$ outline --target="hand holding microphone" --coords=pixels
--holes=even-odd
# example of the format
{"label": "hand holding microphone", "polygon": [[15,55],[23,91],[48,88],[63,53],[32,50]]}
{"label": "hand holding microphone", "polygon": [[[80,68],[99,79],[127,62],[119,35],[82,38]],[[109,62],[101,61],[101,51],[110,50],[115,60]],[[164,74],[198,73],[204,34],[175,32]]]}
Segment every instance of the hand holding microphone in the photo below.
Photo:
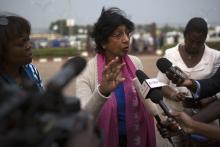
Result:
{"label": "hand holding microphone", "polygon": [[[146,98],[144,99],[150,98],[152,102],[153,102],[160,105],[160,106],[164,112],[167,116],[170,116],[170,111],[167,107],[163,102],[163,96],[161,91],[161,87],[157,87],[153,88],[149,87],[148,83],[146,83],[146,80],[150,78],[143,72],[144,71],[138,70],[136,71],[136,75],[141,84],[144,85],[148,85],[145,87],[150,90],[146,90],[149,92],[144,96]],[[145,88],[144,86],[143,87]]]}
{"label": "hand holding microphone", "polygon": [[159,70],[163,73],[165,73],[168,78],[169,79],[174,83],[178,85],[182,84],[185,80],[186,78],[187,80],[187,75],[183,72],[182,72],[180,68],[176,66],[172,66],[172,64],[168,59],[164,58],[159,58],[161,59],[158,59],[156,64]]}
{"label": "hand holding microphone", "polygon": [[[161,87],[156,87],[154,88],[149,87],[149,83],[145,82],[150,78],[143,72],[144,71],[138,70],[136,71],[136,75],[138,79],[142,85],[142,89],[144,84],[145,85],[147,84],[146,88],[147,88],[150,90],[141,90],[144,91],[148,91],[147,95],[143,97],[145,97],[146,100],[146,98],[150,98],[152,102],[157,103],[155,104],[159,104],[160,108],[161,107],[167,117],[168,116],[171,120],[172,118],[174,122],[175,121],[174,117],[171,114],[171,110],[167,107],[163,101],[163,96],[161,92]],[[180,134],[185,135],[185,133],[179,125],[177,122],[175,126],[173,124],[173,129],[176,128],[174,129],[180,133]],[[159,85],[160,84],[155,84],[155,85]],[[154,82],[156,83],[156,81]],[[150,89],[148,88],[152,88]]]}
{"label": "hand holding microphone", "polygon": [[141,85],[137,78],[134,78],[133,81],[133,83],[138,94],[143,103],[144,103],[145,107],[151,115],[153,115],[155,119],[157,122],[157,127],[160,133],[163,138],[167,138],[172,145],[174,147],[173,141],[172,140],[170,136],[171,135],[167,135],[169,131],[167,131],[167,130],[163,124],[162,123],[161,119],[159,115],[158,109],[155,103],[154,103],[149,99],[144,98],[144,97],[140,90]]}
{"label": "hand holding microphone", "polygon": [[[164,124],[160,119],[158,112],[159,111],[155,111],[155,109],[151,110],[154,116],[157,121],[157,127],[162,137],[167,138],[173,146],[174,146],[170,137],[173,135],[182,134],[180,135],[185,135],[185,133],[178,123],[175,120],[171,114],[171,110],[164,104],[163,100],[163,96],[161,92],[161,88],[159,85],[161,84],[157,84],[157,81],[152,79],[153,80],[149,80],[149,78],[143,71],[139,70],[137,70],[136,73],[136,75],[138,79],[142,85],[140,87],[142,88],[137,88],[140,94],[143,100],[144,99],[150,98],[153,103],[159,104],[159,105],[162,109],[168,118],[169,121],[165,121],[168,122],[167,125],[164,125]],[[152,84],[151,87],[148,85],[151,81],[152,82],[154,83],[154,88],[152,88],[153,86]],[[171,133],[172,131],[172,135],[170,135]],[[142,91],[143,93],[143,94],[141,93]],[[152,109],[151,106],[150,109]],[[147,90],[147,95],[146,93]],[[147,85],[149,86],[146,86]],[[156,85],[158,86],[155,86]],[[176,133],[173,133],[174,132]]]}

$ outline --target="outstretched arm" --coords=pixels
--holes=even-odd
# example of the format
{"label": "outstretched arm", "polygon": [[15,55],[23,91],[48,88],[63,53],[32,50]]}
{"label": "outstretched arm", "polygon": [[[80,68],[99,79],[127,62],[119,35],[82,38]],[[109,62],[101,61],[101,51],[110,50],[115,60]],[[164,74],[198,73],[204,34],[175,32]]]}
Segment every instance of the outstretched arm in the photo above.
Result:
{"label": "outstretched arm", "polygon": [[197,133],[216,140],[220,140],[220,129],[219,127],[215,127],[204,123],[193,120],[192,118],[185,113],[183,112],[173,112],[172,114],[178,121],[183,128],[185,132],[190,133]]}
{"label": "outstretched arm", "polygon": [[199,121],[203,122],[208,123],[215,120],[220,114],[220,100],[217,100],[211,103],[207,106],[199,111],[200,112],[192,116],[193,119]]}
{"label": "outstretched arm", "polygon": [[[212,96],[220,91],[220,68],[218,68],[217,72],[210,78],[208,79],[198,80],[199,86],[200,84],[199,97],[202,98],[210,97]],[[191,91],[195,93],[196,92],[198,87],[195,81],[196,80],[189,79],[187,78],[183,81],[181,83],[174,79],[176,79],[176,78],[174,74],[169,74],[171,73],[167,72],[166,75],[173,83],[178,85],[179,86],[184,86],[188,88]]]}
{"label": "outstretched arm", "polygon": [[218,68],[217,72],[209,79],[200,80],[198,81],[200,84],[201,88],[200,92],[200,96],[201,98],[208,97],[209,97],[219,92],[220,92],[220,68]]}

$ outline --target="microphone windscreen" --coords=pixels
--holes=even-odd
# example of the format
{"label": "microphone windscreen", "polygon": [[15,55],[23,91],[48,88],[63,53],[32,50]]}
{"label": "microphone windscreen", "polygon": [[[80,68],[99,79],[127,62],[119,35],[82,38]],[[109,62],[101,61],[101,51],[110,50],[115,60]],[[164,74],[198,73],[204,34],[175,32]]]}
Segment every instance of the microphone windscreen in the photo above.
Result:
{"label": "microphone windscreen", "polygon": [[164,73],[172,66],[172,64],[168,59],[164,58],[161,58],[157,60],[156,65],[161,72]]}
{"label": "microphone windscreen", "polygon": [[163,100],[163,96],[161,90],[161,88],[154,88],[156,89],[152,89],[149,94],[148,96],[151,100],[153,102],[157,104],[160,103],[158,102]]}
{"label": "microphone windscreen", "polygon": [[136,75],[138,79],[141,84],[145,81],[143,80],[149,79],[149,77],[141,70],[136,70]]}
{"label": "microphone windscreen", "polygon": [[72,67],[74,70],[74,74],[77,75],[83,70],[86,65],[86,60],[84,58],[77,56],[72,58],[71,58],[65,62],[63,66],[62,65],[62,69],[68,66],[69,66],[70,69]]}
{"label": "microphone windscreen", "polygon": [[84,58],[77,56],[78,57],[74,57],[66,61],[63,65],[61,69],[47,84],[46,89],[50,91],[61,91],[63,88],[65,86],[84,69],[86,65],[86,60]]}

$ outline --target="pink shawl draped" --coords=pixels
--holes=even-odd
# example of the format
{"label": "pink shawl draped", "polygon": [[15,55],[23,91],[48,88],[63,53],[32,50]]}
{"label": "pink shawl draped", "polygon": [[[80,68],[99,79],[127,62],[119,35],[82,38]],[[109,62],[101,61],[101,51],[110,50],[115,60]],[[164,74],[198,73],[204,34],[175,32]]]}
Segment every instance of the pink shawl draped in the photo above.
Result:
{"label": "pink shawl draped", "polygon": [[[127,143],[127,147],[156,147],[155,130],[153,117],[147,112],[137,94],[135,88],[132,83],[132,80],[135,76],[136,69],[134,65],[128,55],[127,55],[122,59],[125,65],[122,69],[122,75],[127,79],[123,82],[124,86],[124,90],[126,102],[126,123]],[[115,92],[112,92],[110,98],[106,101],[101,110],[98,117],[98,125],[102,130],[104,134],[104,139],[102,147],[118,147],[119,145],[118,127],[117,116],[117,104]],[[98,76],[98,82],[102,81],[102,75],[105,64],[105,57],[101,54],[97,54]]]}

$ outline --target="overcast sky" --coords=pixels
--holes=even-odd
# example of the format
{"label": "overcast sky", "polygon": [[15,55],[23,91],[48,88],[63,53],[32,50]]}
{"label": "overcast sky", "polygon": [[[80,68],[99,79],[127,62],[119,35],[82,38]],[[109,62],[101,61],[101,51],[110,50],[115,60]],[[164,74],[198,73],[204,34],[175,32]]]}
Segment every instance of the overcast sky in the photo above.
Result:
{"label": "overcast sky", "polygon": [[220,0],[0,0],[0,11],[8,11],[16,13],[23,16],[28,19],[31,23],[33,28],[48,28],[50,23],[58,19],[67,18],[74,18],[76,24],[92,24],[96,21],[100,14],[101,10],[103,6],[108,7],[115,6],[120,8],[125,11],[132,21],[133,21],[137,24],[144,24],[154,22],[158,23],[160,25],[167,24],[178,25],[182,25],[184,26],[189,19],[196,16],[204,17],[208,22],[210,24],[220,24]]}

